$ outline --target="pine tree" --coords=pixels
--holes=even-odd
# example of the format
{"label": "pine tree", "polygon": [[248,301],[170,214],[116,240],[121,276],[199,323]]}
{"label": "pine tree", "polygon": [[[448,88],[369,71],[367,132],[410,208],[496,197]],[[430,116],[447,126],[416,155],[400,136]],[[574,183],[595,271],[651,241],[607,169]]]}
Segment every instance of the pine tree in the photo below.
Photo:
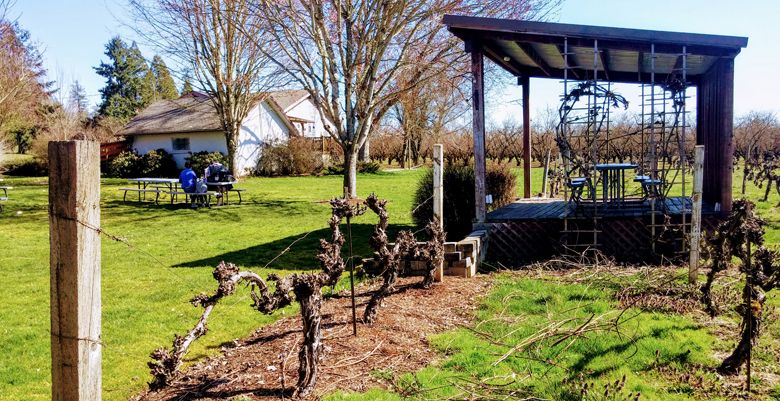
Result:
{"label": "pine tree", "polygon": [[191,76],[189,72],[186,72],[184,76],[184,80],[181,91],[181,95],[183,95],[191,93],[194,91],[191,81],[192,80]]}
{"label": "pine tree", "polygon": [[106,85],[100,91],[102,99],[98,112],[101,116],[113,117],[122,120],[129,120],[143,107],[148,99],[144,99],[144,76],[149,69],[140,51],[134,42],[130,47],[118,36],[110,40],[106,46],[105,55],[109,58],[109,62],[102,62],[95,69],[97,73],[106,79]]}
{"label": "pine tree", "polygon": [[175,99],[179,97],[179,95],[174,81],[163,59],[159,55],[155,55],[151,64],[151,70],[154,76],[155,82],[155,91],[157,100],[162,99]]}
{"label": "pine tree", "polygon": [[75,81],[71,87],[69,95],[69,106],[81,119],[85,119],[88,113],[88,101],[85,89],[80,84],[78,81]]}

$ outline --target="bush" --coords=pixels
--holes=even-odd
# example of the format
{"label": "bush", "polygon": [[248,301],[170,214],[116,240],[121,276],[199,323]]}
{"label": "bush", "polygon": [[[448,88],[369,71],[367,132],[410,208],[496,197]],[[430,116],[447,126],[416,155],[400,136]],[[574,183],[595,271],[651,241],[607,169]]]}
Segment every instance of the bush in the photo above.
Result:
{"label": "bush", "polygon": [[44,176],[48,175],[48,166],[46,160],[35,157],[34,157],[16,162],[12,162],[3,166],[5,170],[4,174],[11,176]]}
{"label": "bush", "polygon": [[121,153],[108,163],[107,176],[111,177],[126,178],[139,176],[140,169],[140,165],[142,158],[135,150],[129,150]]}
{"label": "bush", "polygon": [[135,150],[125,151],[109,162],[107,174],[110,177],[126,178],[135,177],[176,177],[178,174],[178,169],[172,155],[162,149],[148,151],[145,155],[139,155]]}
{"label": "bush", "polygon": [[311,175],[320,173],[323,167],[321,150],[313,142],[303,138],[292,138],[285,143],[271,144],[267,144],[263,147],[263,151],[255,171],[257,175],[264,176],[297,175]]}
{"label": "bush", "polygon": [[[358,161],[357,166],[357,173],[373,174],[377,174],[381,170],[381,166],[378,162],[372,161],[365,162],[361,161]],[[341,164],[329,166],[325,171],[325,174],[330,175],[343,175],[345,171],[343,163],[339,163]]]}
{"label": "bush", "polygon": [[190,155],[185,160],[191,163],[191,167],[199,176],[204,174],[205,169],[213,162],[218,162],[227,168],[229,167],[227,156],[220,152],[213,152],[201,151]]}
{"label": "bush", "polygon": [[[474,172],[473,167],[466,165],[447,165],[444,171],[444,227],[449,241],[456,241],[462,239],[472,231],[472,223],[475,217]],[[487,206],[489,211],[510,204],[514,200],[516,193],[516,177],[507,165],[488,164],[486,174],[486,193],[492,195],[493,203]],[[433,204],[432,200],[433,186],[433,172],[430,170],[419,180],[413,204],[418,205],[413,211],[412,216],[413,220],[418,227],[424,227],[433,217]]]}
{"label": "bush", "polygon": [[177,167],[172,155],[162,149],[157,149],[146,153],[142,158],[141,171],[141,176],[150,177],[178,177],[179,170]]}

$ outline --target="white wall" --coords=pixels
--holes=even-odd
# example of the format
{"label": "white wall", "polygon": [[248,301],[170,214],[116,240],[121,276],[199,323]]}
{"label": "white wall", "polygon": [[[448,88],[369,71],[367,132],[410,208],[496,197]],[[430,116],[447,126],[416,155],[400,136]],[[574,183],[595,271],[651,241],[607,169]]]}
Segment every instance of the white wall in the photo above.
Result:
{"label": "white wall", "polygon": [[[144,154],[151,150],[162,149],[172,154],[179,168],[183,168],[185,160],[190,154],[202,151],[212,152],[217,151],[227,154],[227,148],[224,134],[221,132],[197,132],[195,133],[159,134],[147,135],[139,135],[134,137],[133,142],[133,148],[140,154]],[[173,138],[190,138],[190,150],[178,151],[173,151],[172,142]]]}
{"label": "white wall", "polygon": [[[254,170],[265,143],[270,143],[286,141],[289,136],[289,132],[283,122],[268,104],[264,102],[253,108],[243,122],[239,136],[236,172],[239,175],[244,175]],[[195,133],[160,134],[135,136],[133,146],[138,153],[142,154],[152,150],[161,148],[172,154],[179,168],[183,168],[186,157],[193,153],[204,151],[212,152],[217,151],[227,154],[227,148],[224,134],[220,132],[199,132]],[[173,138],[190,138],[190,149],[186,151],[174,151],[172,142]]]}
{"label": "white wall", "polygon": [[314,121],[314,133],[307,132],[304,136],[311,137],[317,137],[328,136],[328,135],[324,127],[323,121],[313,102],[312,102],[309,97],[295,106],[286,113],[289,116]]}
{"label": "white wall", "polygon": [[250,172],[255,169],[258,160],[262,152],[262,148],[265,143],[270,143],[286,141],[289,136],[289,133],[283,122],[267,103],[263,102],[252,109],[243,122],[239,136],[238,152],[237,173],[241,175]]}

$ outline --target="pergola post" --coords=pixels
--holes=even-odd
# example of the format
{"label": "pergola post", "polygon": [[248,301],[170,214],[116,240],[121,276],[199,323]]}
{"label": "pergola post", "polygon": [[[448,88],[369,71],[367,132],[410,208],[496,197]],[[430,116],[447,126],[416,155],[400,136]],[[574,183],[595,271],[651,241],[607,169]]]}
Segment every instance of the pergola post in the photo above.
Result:
{"label": "pergola post", "polygon": [[485,130],[484,95],[484,62],[482,49],[479,43],[471,42],[467,42],[467,49],[471,54],[472,92],[473,118],[474,159],[475,165],[474,169],[475,177],[475,228],[479,228],[483,227],[486,219],[486,193]]}
{"label": "pergola post", "polygon": [[703,187],[702,197],[704,201],[718,203],[722,212],[726,213],[731,210],[732,198],[733,144],[732,140],[733,130],[734,59],[723,58],[717,61],[702,77],[697,89],[697,145],[704,145],[707,154],[704,160]]}
{"label": "pergola post", "polygon": [[531,150],[530,127],[530,79],[528,75],[522,75],[519,79],[522,86],[522,103],[523,125],[523,168],[524,198],[531,198]]}

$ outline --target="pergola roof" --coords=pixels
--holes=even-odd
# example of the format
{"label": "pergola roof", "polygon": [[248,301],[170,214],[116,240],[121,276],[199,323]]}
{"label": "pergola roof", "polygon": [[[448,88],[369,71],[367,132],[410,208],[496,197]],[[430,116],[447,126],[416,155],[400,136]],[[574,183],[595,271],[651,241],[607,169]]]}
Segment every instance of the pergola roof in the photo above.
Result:
{"label": "pergola roof", "polygon": [[[635,83],[649,82],[651,71],[656,73],[656,83],[664,80],[667,75],[681,71],[683,46],[687,55],[685,62],[687,80],[694,83],[720,58],[734,58],[747,44],[749,38],[741,37],[620,28],[475,17],[455,15],[444,15],[443,22],[453,34],[465,41],[468,51],[474,46],[479,46],[484,54],[498,65],[517,76],[563,79],[564,75],[564,42],[568,47],[569,79],[589,79],[593,76],[594,66],[600,80]],[[653,48],[655,53],[655,69],[651,58]],[[594,47],[597,43],[598,57],[594,57]]]}

